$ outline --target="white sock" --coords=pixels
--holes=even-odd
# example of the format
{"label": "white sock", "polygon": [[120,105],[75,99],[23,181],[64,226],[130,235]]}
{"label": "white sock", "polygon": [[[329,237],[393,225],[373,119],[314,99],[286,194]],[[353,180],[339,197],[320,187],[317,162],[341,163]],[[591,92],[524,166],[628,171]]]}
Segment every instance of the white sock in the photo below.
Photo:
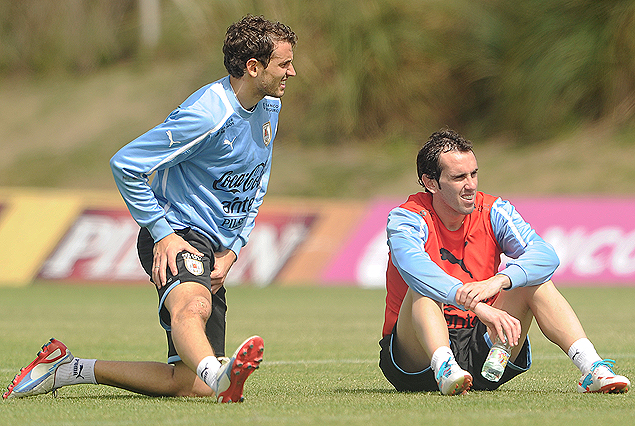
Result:
{"label": "white sock", "polygon": [[97,384],[94,373],[94,367],[96,360],[94,359],[87,359],[75,358],[69,363],[59,366],[55,374],[55,386],[60,387],[69,385],[84,384]]}
{"label": "white sock", "polygon": [[594,362],[602,360],[597,353],[591,341],[586,338],[581,338],[572,344],[567,353],[572,361],[580,370],[584,374],[589,372]]}
{"label": "white sock", "polygon": [[450,360],[450,362],[456,362],[453,354],[450,348],[451,347],[443,346],[437,349],[433,354],[431,360],[431,366],[436,378],[437,373],[441,368],[442,364],[446,361]]}
{"label": "white sock", "polygon": [[221,366],[221,364],[215,356],[208,356],[203,359],[199,364],[197,368],[197,374],[210,388],[215,389],[216,383],[216,379],[217,373]]}

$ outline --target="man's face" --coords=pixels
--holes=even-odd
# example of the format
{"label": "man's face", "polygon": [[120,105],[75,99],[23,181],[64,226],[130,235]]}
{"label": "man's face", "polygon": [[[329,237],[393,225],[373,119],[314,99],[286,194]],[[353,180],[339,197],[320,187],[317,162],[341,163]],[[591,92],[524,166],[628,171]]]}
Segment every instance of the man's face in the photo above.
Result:
{"label": "man's face", "polygon": [[277,42],[267,68],[264,68],[257,82],[257,88],[263,96],[270,96],[278,98],[282,97],[284,93],[288,77],[295,76],[296,73],[292,63],[293,59],[293,50],[291,44],[287,42]]}
{"label": "man's face", "polygon": [[449,151],[441,154],[439,158],[442,172],[438,182],[435,186],[434,196],[440,200],[439,206],[448,214],[468,215],[475,209],[475,196],[477,191],[478,181],[477,175],[478,167],[476,159],[472,152]]}

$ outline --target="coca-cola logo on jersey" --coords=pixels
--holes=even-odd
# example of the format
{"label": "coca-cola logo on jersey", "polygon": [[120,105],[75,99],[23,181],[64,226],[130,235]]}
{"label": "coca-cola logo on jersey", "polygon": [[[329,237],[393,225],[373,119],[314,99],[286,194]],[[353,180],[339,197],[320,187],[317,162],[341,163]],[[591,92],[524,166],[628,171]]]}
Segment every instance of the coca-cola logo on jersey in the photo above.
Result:
{"label": "coca-cola logo on jersey", "polygon": [[252,171],[244,173],[236,173],[233,171],[227,171],[218,179],[214,181],[213,188],[217,190],[221,190],[233,193],[244,192],[257,188],[265,172],[266,167],[266,163],[259,163]]}

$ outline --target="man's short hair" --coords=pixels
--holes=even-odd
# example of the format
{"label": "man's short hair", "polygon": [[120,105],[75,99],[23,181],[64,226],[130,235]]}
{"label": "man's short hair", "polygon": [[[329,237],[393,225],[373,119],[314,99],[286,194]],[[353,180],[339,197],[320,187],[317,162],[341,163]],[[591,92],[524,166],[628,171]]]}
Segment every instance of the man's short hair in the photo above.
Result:
{"label": "man's short hair", "polygon": [[473,146],[472,142],[466,139],[452,129],[443,129],[432,134],[428,140],[419,151],[417,158],[417,171],[419,183],[425,188],[421,178],[425,175],[426,177],[439,181],[441,173],[441,166],[439,160],[440,154],[451,151],[468,152],[473,152]]}
{"label": "man's short hair", "polygon": [[281,42],[289,42],[293,48],[297,41],[297,36],[289,27],[279,22],[272,22],[260,16],[247,15],[241,20],[231,25],[227,30],[223,47],[225,68],[232,77],[239,78],[245,74],[247,60],[254,58],[263,64],[266,69],[268,65],[276,43]]}

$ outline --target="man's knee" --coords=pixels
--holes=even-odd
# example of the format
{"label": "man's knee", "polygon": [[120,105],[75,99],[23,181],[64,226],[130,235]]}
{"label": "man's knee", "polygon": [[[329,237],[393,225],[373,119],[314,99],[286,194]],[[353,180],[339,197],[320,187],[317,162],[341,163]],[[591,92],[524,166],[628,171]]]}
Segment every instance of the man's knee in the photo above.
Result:
{"label": "man's knee", "polygon": [[199,319],[204,323],[207,321],[211,314],[212,308],[211,301],[205,297],[199,296],[194,296],[189,302],[185,303],[175,312],[171,313],[173,322],[175,321],[191,319]]}
{"label": "man's knee", "polygon": [[178,286],[169,294],[166,300],[166,306],[170,314],[173,323],[194,318],[199,319],[205,323],[211,315],[212,309],[211,294],[206,287],[196,283],[185,283]]}
{"label": "man's knee", "polygon": [[532,305],[532,301],[533,302],[541,297],[550,297],[547,295],[551,295],[555,293],[559,293],[559,291],[551,280],[549,280],[541,284],[530,286],[520,287],[509,291],[511,298],[517,300],[522,300],[528,305]]}

